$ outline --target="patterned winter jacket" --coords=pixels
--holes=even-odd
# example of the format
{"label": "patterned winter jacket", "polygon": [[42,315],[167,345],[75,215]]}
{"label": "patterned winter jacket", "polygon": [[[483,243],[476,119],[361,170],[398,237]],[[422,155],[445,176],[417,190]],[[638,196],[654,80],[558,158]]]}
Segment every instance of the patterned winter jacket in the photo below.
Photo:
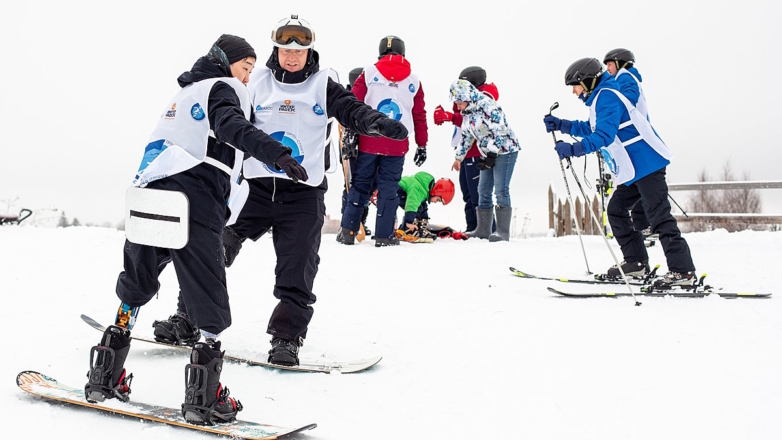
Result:
{"label": "patterned winter jacket", "polygon": [[462,161],[472,144],[475,140],[482,156],[484,156],[491,152],[500,155],[519,151],[520,147],[515,134],[512,129],[508,126],[505,115],[501,107],[492,99],[481,92],[466,80],[457,80],[451,86],[450,92],[451,102],[467,102],[468,105],[463,112],[462,131],[462,141],[456,149],[456,159]]}

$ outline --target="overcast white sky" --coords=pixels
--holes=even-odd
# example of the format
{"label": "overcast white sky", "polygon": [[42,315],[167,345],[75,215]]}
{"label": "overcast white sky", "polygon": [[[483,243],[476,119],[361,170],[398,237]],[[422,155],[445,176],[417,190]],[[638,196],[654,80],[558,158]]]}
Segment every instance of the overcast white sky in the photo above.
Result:
{"label": "overcast white sky", "polygon": [[[627,47],[634,51],[643,80],[653,125],[676,155],[667,175],[670,183],[694,182],[702,168],[716,176],[728,160],[737,174],[747,171],[753,180],[781,179],[782,149],[773,132],[779,118],[782,35],[778,22],[782,9],[776,1],[676,1],[596,3],[569,1],[522,3],[461,1],[380,3],[299,1],[291,3],[258,1],[14,2],[4,6],[0,22],[3,50],[0,63],[0,122],[4,139],[0,145],[0,213],[5,211],[5,201],[17,199],[16,208],[59,208],[83,222],[118,222],[123,216],[124,196],[162,107],[178,89],[176,80],[223,32],[244,36],[255,48],[262,66],[271,50],[269,34],[276,21],[295,12],[314,26],[322,66],[335,68],[345,82],[350,69],[376,61],[378,40],[389,33],[405,39],[408,58],[423,83],[430,126],[429,158],[422,170],[458,181],[457,173],[449,171],[453,153],[449,145],[452,127],[435,127],[430,118],[435,105],[448,106],[448,87],[464,66],[481,65],[500,90],[500,102],[522,146],[511,186],[511,196],[518,215],[532,218],[528,230],[545,231],[548,184],[564,197],[565,191],[550,135],[545,132],[541,119],[555,100],[562,106],[554,113],[562,118],[588,119],[588,111],[563,83],[564,69],[577,58],[592,56],[601,59],[610,48]],[[451,205],[432,209],[435,221],[463,227],[462,203],[457,198]],[[340,173],[329,177],[328,215],[339,217]],[[782,213],[782,191],[764,190],[764,212]],[[410,153],[404,174],[417,171]],[[589,156],[590,181],[595,177],[596,160]],[[683,203],[685,193],[672,193]]]}

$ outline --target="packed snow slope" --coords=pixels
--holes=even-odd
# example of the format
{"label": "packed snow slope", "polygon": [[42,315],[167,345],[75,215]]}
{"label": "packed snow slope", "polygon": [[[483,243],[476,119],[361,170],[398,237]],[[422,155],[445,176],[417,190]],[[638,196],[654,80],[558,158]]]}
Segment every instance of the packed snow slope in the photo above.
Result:
{"label": "packed snow slope", "polygon": [[[301,439],[458,439],[481,438],[556,439],[782,439],[782,293],[779,276],[782,259],[782,232],[715,232],[686,234],[699,272],[708,272],[708,282],[726,289],[775,292],[773,299],[645,298],[639,308],[628,298],[573,299],[557,297],[545,290],[549,285],[582,290],[599,288],[516,278],[508,270],[509,265],[540,276],[580,277],[586,269],[577,237],[525,239],[504,243],[440,241],[422,245],[406,244],[393,248],[373,248],[371,240],[350,248],[336,243],[332,234],[323,236],[315,313],[301,357],[349,360],[379,355],[384,359],[372,369],[358,374],[305,374],[226,363],[222,380],[245,406],[239,418],[283,426],[319,424]],[[30,438],[82,439],[86,436],[156,439],[205,439],[207,434],[40,401],[16,388],[14,378],[22,370],[36,370],[77,387],[85,382],[90,348],[101,336],[79,320],[82,313],[109,324],[119,303],[113,290],[122,264],[123,233],[109,229],[76,227],[61,229],[0,226],[0,285],[5,303],[0,310],[0,329],[4,338],[0,377],[0,407],[14,434]],[[247,243],[227,275],[234,322],[221,338],[229,353],[263,355],[270,346],[265,324],[276,302],[272,295],[275,259],[271,238]],[[135,375],[131,397],[137,401],[179,407],[183,399],[186,353],[135,341],[125,367]],[[151,336],[153,319],[163,319],[175,311],[178,288],[173,266],[163,272],[159,296],[142,309],[133,334]],[[606,270],[613,262],[601,238],[584,237],[591,270]],[[649,249],[652,263],[665,264],[660,245]]]}

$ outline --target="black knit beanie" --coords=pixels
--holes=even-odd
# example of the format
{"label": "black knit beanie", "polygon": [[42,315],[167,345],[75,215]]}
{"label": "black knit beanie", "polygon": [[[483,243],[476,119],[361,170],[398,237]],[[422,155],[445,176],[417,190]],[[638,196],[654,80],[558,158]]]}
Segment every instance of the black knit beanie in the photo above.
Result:
{"label": "black knit beanie", "polygon": [[257,58],[255,51],[249,43],[243,38],[227,34],[222,34],[214,44],[216,46],[223,51],[227,59],[229,65],[248,57]]}

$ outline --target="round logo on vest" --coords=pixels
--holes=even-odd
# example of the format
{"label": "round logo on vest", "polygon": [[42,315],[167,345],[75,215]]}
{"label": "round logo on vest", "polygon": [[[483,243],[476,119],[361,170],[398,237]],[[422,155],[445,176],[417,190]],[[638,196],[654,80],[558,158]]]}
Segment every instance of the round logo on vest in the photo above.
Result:
{"label": "round logo on vest", "polygon": [[600,150],[603,158],[606,164],[610,171],[614,174],[618,174],[616,163],[607,148],[603,147]]}
{"label": "round logo on vest", "polygon": [[206,116],[204,111],[198,102],[191,107],[191,109],[190,113],[194,120],[199,121],[204,120],[205,116]]}
{"label": "round logo on vest", "polygon": [[401,110],[399,105],[396,102],[389,98],[388,98],[381,101],[378,105],[377,110],[385,115],[390,118],[400,121],[402,118]]}
{"label": "round logo on vest", "polygon": [[[279,131],[269,134],[272,138],[278,141],[283,145],[291,149],[291,155],[299,164],[303,164],[304,156],[300,142],[294,134],[284,131]],[[262,162],[263,167],[269,172],[277,174],[284,174],[284,171],[273,168]]]}

